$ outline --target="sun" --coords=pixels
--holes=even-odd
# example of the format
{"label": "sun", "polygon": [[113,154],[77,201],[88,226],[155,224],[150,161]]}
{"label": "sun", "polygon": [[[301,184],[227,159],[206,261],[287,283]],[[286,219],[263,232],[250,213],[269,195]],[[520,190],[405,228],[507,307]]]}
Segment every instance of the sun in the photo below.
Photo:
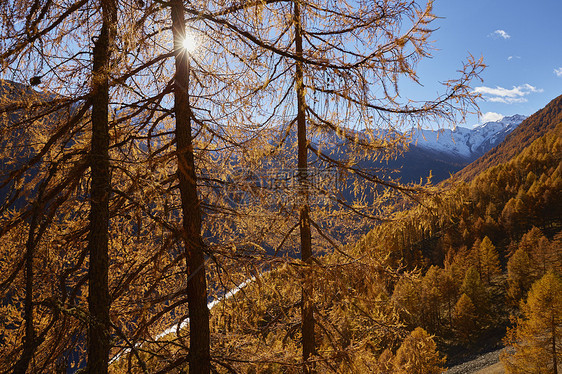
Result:
{"label": "sun", "polygon": [[193,35],[187,34],[186,35],[184,39],[183,38],[182,46],[186,52],[190,53],[195,51],[197,47],[197,42]]}

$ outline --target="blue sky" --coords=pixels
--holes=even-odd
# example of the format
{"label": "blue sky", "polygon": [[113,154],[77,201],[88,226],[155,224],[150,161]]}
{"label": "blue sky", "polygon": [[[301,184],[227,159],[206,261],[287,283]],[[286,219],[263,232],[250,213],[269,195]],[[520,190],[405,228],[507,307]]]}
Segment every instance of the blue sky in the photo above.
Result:
{"label": "blue sky", "polygon": [[455,77],[458,70],[469,53],[476,57],[483,56],[487,67],[482,75],[483,82],[474,82],[473,87],[485,97],[479,103],[484,118],[479,118],[475,115],[469,116],[467,123],[458,125],[471,128],[475,124],[497,119],[498,115],[508,115],[519,114],[530,115],[545,106],[549,101],[562,94],[562,0],[537,0],[533,1],[511,0],[435,0],[433,13],[442,18],[435,21],[433,26],[440,29],[433,33],[434,47],[439,50],[433,52],[433,58],[422,61],[418,67],[418,73],[425,87],[413,88],[409,87],[401,94],[427,97],[435,93],[439,88],[436,82]]}

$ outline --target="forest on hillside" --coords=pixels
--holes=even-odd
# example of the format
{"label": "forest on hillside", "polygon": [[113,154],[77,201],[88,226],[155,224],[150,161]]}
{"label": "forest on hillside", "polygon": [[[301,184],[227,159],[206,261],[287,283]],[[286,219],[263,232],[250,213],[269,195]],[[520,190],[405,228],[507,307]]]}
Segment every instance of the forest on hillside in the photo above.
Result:
{"label": "forest on hillside", "polygon": [[418,82],[417,63],[431,56],[434,14],[431,1],[222,1],[148,0],[122,3],[116,0],[11,0],[0,3],[0,358],[0,371],[10,373],[222,373],[321,372],[438,373],[446,366],[446,355],[508,327],[505,342],[513,347],[503,359],[513,373],[541,364],[540,370],[555,368],[560,354],[561,176],[561,127],[558,115],[541,122],[549,131],[535,134],[533,144],[479,172],[472,180],[444,185],[405,184],[383,167],[364,169],[360,163],[368,159],[383,164],[405,149],[410,141],[402,130],[429,124],[454,125],[478,108],[478,94],[471,88],[484,69],[484,61],[468,56],[455,77],[442,83],[442,91],[422,102],[400,97],[400,81]]}
{"label": "forest on hillside", "polygon": [[[315,299],[317,322],[322,330],[317,334],[319,351],[326,360],[317,364],[320,372],[437,373],[445,367],[447,358],[453,362],[502,345],[512,347],[500,357],[508,373],[552,372],[560,356],[560,349],[562,246],[562,123],[552,131],[537,139],[513,159],[490,168],[476,176],[472,181],[443,188],[414,207],[399,213],[393,221],[378,225],[359,241],[320,258],[322,266],[315,267],[315,289],[319,290]],[[234,296],[212,311],[211,320],[214,333],[237,336],[229,349],[237,354],[236,370],[263,372],[291,371],[298,363],[289,359],[297,356],[299,338],[297,330],[299,306],[298,285],[289,281],[295,276],[293,267],[285,266],[267,274],[243,288],[244,294]],[[256,361],[247,360],[251,355],[259,355]],[[220,339],[216,342],[222,348],[225,343]]]}

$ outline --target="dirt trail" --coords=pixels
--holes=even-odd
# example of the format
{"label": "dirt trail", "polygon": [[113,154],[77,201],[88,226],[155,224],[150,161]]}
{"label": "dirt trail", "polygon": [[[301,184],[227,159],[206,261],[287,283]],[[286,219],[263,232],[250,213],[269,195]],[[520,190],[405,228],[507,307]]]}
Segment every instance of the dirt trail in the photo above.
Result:
{"label": "dirt trail", "polygon": [[448,369],[444,374],[500,374],[504,373],[503,367],[499,361],[499,357],[500,353],[504,348],[489,352],[475,359],[458,365]]}

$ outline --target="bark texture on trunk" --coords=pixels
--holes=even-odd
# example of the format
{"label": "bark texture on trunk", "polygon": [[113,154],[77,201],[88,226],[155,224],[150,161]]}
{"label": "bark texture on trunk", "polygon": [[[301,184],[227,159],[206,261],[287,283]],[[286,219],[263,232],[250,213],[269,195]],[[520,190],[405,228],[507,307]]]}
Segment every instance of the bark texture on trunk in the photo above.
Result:
{"label": "bark texture on trunk", "polygon": [[90,319],[88,330],[88,373],[107,373],[110,345],[110,300],[108,282],[108,269],[109,265],[108,246],[109,212],[109,203],[111,184],[109,154],[109,121],[108,117],[109,97],[109,75],[111,52],[114,42],[117,17],[117,9],[115,0],[101,0],[102,14],[102,26],[98,37],[94,44],[93,52],[92,93],[92,131],[90,156],[91,178],[89,229],[88,245],[89,259],[89,291],[88,300]]}
{"label": "bark texture on trunk", "polygon": [[558,374],[558,362],[557,357],[558,353],[556,347],[556,332],[557,326],[556,321],[554,316],[555,312],[554,310],[551,324],[552,328],[552,343],[551,341],[552,346],[553,366],[553,372],[554,374]]}
{"label": "bark texture on trunk", "polygon": [[174,87],[174,108],[176,119],[176,125],[175,129],[179,185],[183,218],[183,238],[185,249],[187,267],[186,271],[190,334],[189,373],[209,373],[211,368],[210,361],[210,345],[209,312],[207,305],[207,289],[205,271],[204,246],[201,234],[201,217],[200,206],[197,191],[191,120],[192,115],[189,100],[189,78],[190,70],[188,53],[181,48],[185,32],[185,22],[183,5],[181,0],[172,0],[171,5],[172,23],[176,53],[176,71]]}
{"label": "bark texture on trunk", "polygon": [[[302,61],[296,60],[296,67],[295,82],[296,86],[298,110],[297,114],[298,170],[299,186],[300,222],[301,258],[307,265],[303,273],[302,299],[301,303],[302,327],[303,359],[303,368],[305,373],[314,372],[314,365],[308,361],[315,352],[314,318],[313,309],[313,283],[311,267],[313,258],[312,253],[308,198],[309,194],[308,185],[308,166],[307,153],[308,145],[306,131],[306,111],[303,69]],[[297,1],[294,6],[295,44],[297,58],[303,56],[303,41],[300,9]]]}
{"label": "bark texture on trunk", "polygon": [[27,370],[36,348],[36,333],[33,320],[34,316],[33,301],[33,291],[34,273],[33,264],[35,244],[35,234],[38,217],[37,207],[33,207],[34,211],[30,225],[26,246],[25,263],[25,292],[26,292],[24,304],[25,334],[22,354],[14,367],[13,374],[25,374]]}

